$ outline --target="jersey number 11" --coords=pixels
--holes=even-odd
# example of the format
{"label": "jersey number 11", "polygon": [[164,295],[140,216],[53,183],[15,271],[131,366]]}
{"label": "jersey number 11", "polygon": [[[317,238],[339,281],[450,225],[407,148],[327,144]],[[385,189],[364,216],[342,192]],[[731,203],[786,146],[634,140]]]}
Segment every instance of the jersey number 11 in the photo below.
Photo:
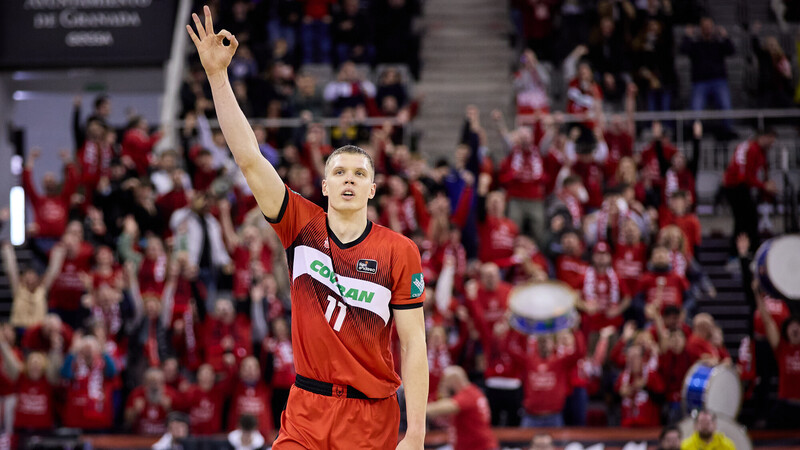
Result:
{"label": "jersey number 11", "polygon": [[345,303],[337,300],[330,295],[327,297],[328,303],[325,313],[325,317],[328,322],[330,322],[337,305],[338,305],[339,309],[336,320],[333,326],[334,331],[340,331],[346,314],[347,309]]}

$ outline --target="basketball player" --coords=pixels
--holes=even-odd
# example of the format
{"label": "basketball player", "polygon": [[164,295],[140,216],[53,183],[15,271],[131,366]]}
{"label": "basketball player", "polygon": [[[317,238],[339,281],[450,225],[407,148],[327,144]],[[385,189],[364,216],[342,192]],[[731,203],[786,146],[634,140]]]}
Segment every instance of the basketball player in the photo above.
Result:
{"label": "basketball player", "polygon": [[[281,420],[281,429],[272,449],[348,449],[357,448],[392,449],[422,449],[424,443],[428,374],[422,306],[425,296],[419,251],[411,240],[367,220],[367,202],[375,196],[374,166],[370,157],[359,147],[346,146],[334,151],[327,160],[321,193],[328,197],[328,213],[286,187],[275,170],[261,154],[254,134],[235,98],[227,74],[227,68],[238,45],[236,38],[225,29],[215,34],[209,7],[204,7],[205,23],[193,14],[196,32],[187,24],[187,29],[197,49],[211,86],[218,119],[227,142],[265,217],[273,226],[286,249],[292,280],[292,337],[297,377]],[[396,326],[400,342],[402,378],[406,394],[408,429],[403,440],[397,443],[400,412],[395,393],[401,381],[395,372],[389,347],[392,321]]]}

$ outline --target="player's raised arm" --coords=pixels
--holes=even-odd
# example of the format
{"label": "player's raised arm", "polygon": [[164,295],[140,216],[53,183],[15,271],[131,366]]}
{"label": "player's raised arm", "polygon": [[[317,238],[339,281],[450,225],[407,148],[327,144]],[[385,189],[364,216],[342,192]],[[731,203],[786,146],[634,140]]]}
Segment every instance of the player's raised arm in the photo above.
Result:
{"label": "player's raised arm", "polygon": [[[227,75],[227,69],[238,46],[237,38],[225,29],[214,34],[210,8],[204,6],[205,25],[196,14],[192,15],[196,30],[187,24],[187,30],[197,49],[200,59],[210,83],[217,115],[223,134],[236,162],[242,171],[262,211],[267,217],[274,218],[278,216],[285,194],[284,184],[273,167],[261,154],[253,131],[236,100]],[[224,44],[225,39],[229,39],[229,46]]]}

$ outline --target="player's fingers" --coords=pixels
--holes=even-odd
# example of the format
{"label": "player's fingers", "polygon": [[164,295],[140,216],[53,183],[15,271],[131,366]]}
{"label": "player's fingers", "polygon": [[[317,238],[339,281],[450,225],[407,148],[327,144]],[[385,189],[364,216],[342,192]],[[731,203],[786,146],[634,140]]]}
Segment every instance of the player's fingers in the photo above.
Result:
{"label": "player's fingers", "polygon": [[220,40],[224,39],[228,39],[230,43],[230,47],[234,52],[238,46],[238,42],[233,34],[228,31],[224,29],[220,31],[217,35],[220,39]]}
{"label": "player's fingers", "polygon": [[206,33],[201,21],[196,13],[193,13],[192,16],[194,22],[197,30],[197,34],[200,40],[201,40],[206,37]]}
{"label": "player's fingers", "polygon": [[191,26],[187,24],[186,28],[190,36],[195,45],[199,45],[200,41]]}
{"label": "player's fingers", "polygon": [[205,28],[207,33],[210,34],[214,34],[213,27],[213,23],[210,8],[206,5],[205,7],[204,5],[205,24]]}
{"label": "player's fingers", "polygon": [[232,51],[235,52],[239,45],[238,41],[235,36],[231,34],[229,37],[229,39],[231,43]]}

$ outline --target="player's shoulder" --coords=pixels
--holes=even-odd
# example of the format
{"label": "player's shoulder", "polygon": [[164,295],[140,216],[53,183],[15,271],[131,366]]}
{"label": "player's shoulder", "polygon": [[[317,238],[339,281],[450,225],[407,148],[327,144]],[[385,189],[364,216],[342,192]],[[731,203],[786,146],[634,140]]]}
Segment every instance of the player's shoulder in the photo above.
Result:
{"label": "player's shoulder", "polygon": [[409,251],[411,250],[419,252],[418,248],[415,242],[406,236],[379,224],[373,223],[373,229],[376,245],[383,249],[388,249],[392,251]]}

